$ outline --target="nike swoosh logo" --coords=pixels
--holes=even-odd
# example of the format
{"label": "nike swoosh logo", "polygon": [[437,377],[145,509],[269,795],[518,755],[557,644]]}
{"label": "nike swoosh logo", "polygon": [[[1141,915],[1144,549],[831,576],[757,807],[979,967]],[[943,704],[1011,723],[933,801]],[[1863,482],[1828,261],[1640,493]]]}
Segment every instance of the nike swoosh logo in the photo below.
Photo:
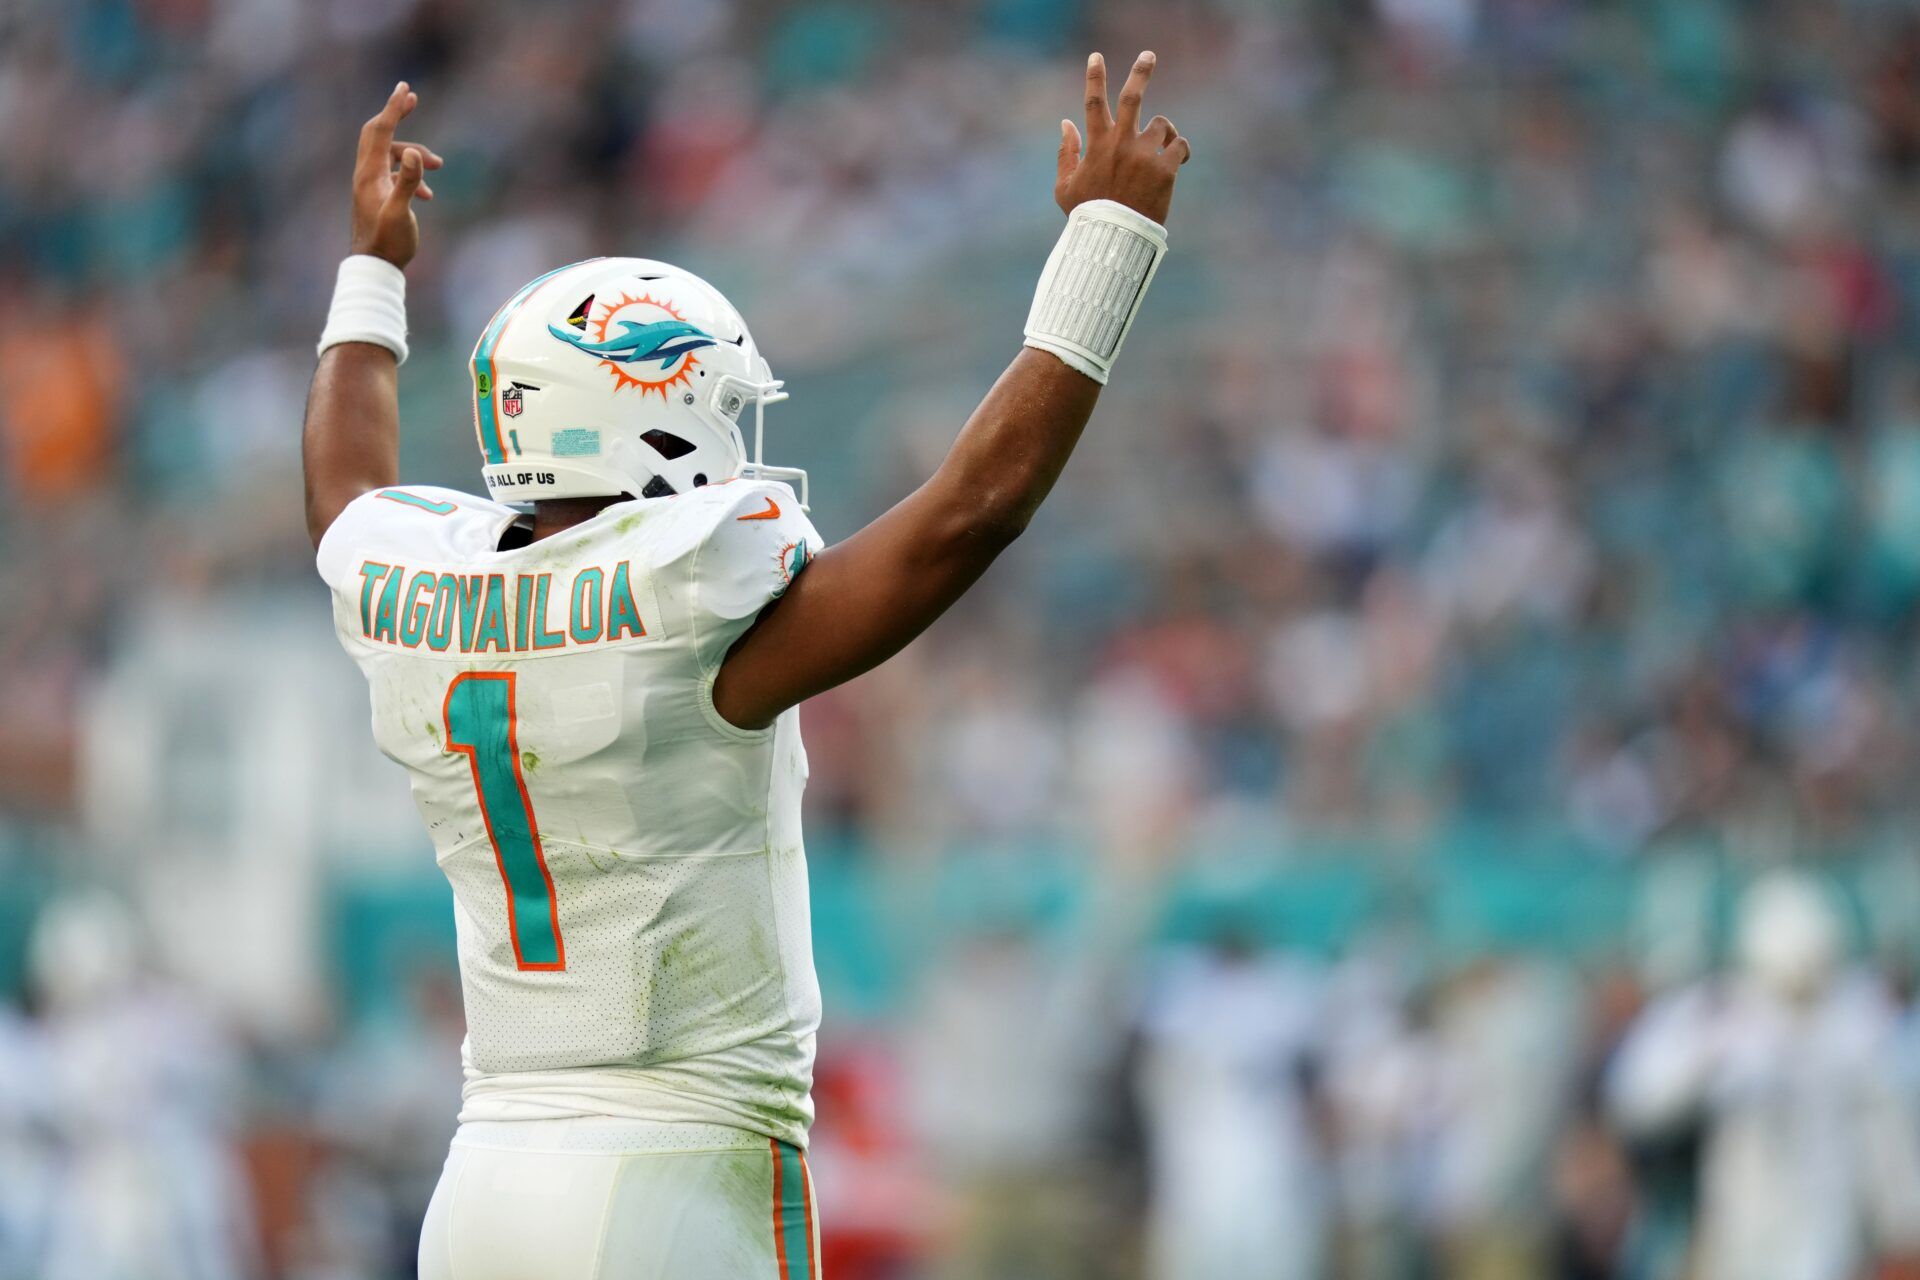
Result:
{"label": "nike swoosh logo", "polygon": [[775,501],[770,497],[766,497],[766,510],[760,512],[737,517],[737,521],[751,521],[777,519],[780,514],[780,509]]}

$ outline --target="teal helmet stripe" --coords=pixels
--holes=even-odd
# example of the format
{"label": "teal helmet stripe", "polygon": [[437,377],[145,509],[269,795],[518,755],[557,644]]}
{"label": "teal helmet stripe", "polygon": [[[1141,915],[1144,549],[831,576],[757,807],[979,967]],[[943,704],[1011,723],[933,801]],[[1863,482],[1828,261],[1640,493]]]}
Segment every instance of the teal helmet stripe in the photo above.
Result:
{"label": "teal helmet stripe", "polygon": [[590,258],[554,269],[538,277],[523,287],[493,317],[475,349],[472,361],[479,440],[488,465],[506,462],[503,439],[495,409],[497,390],[492,366],[494,349],[513,315],[541,284],[561,273],[600,258]]}

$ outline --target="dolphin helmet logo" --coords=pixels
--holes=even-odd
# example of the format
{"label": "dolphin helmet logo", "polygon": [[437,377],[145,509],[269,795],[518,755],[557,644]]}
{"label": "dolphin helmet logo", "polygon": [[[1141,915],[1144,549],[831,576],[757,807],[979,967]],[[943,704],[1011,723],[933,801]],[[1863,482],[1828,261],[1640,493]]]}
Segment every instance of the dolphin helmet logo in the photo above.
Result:
{"label": "dolphin helmet logo", "polygon": [[666,389],[674,384],[690,382],[690,371],[698,362],[693,353],[721,341],[680,316],[670,303],[645,295],[638,297],[624,295],[607,301],[599,314],[594,316],[591,298],[565,326],[549,324],[549,334],[597,360],[614,374],[617,390],[631,386],[666,397]]}
{"label": "dolphin helmet logo", "polygon": [[630,320],[618,321],[620,332],[606,341],[590,342],[570,329],[549,325],[550,333],[587,353],[620,363],[641,363],[656,360],[663,370],[689,352],[703,347],[716,345],[716,340],[694,325],[681,321],[661,321],[646,323]]}

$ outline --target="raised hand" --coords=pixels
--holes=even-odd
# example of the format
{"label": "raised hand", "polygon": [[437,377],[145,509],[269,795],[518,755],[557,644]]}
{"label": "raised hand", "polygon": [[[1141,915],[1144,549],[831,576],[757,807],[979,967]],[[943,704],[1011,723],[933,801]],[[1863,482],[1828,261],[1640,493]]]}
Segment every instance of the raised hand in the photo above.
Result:
{"label": "raised hand", "polygon": [[426,171],[441,168],[444,160],[422,144],[395,140],[395,128],[416,106],[419,98],[404,81],[397,84],[383,108],[363,125],[360,135],[353,182],[351,252],[372,255],[404,268],[418,252],[419,230],[412,201],[433,199],[433,192],[424,180]]}
{"label": "raised hand", "polygon": [[1139,54],[1119,95],[1117,115],[1110,110],[1104,58],[1098,52],[1089,56],[1085,84],[1086,153],[1082,154],[1082,135],[1070,120],[1063,120],[1054,197],[1064,212],[1089,200],[1112,199],[1160,223],[1166,222],[1178,168],[1192,155],[1190,145],[1165,116],[1155,115],[1143,129],[1138,126],[1144,93],[1156,65],[1156,55],[1148,50]]}

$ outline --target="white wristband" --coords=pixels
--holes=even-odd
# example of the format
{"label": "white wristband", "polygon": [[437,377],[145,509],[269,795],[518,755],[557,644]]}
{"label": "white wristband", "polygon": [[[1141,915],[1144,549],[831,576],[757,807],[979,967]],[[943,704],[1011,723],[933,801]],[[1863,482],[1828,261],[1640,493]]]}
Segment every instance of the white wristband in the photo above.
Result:
{"label": "white wristband", "polygon": [[369,255],[351,255],[341,262],[329,315],[318,345],[318,354],[340,343],[363,342],[386,347],[403,364],[407,357],[404,273],[391,262]]}
{"label": "white wristband", "polygon": [[1024,344],[1054,353],[1067,364],[1104,385],[1168,244],[1164,226],[1117,202],[1103,199],[1081,203],[1069,213],[1067,225],[1047,261],[1026,323]]}

